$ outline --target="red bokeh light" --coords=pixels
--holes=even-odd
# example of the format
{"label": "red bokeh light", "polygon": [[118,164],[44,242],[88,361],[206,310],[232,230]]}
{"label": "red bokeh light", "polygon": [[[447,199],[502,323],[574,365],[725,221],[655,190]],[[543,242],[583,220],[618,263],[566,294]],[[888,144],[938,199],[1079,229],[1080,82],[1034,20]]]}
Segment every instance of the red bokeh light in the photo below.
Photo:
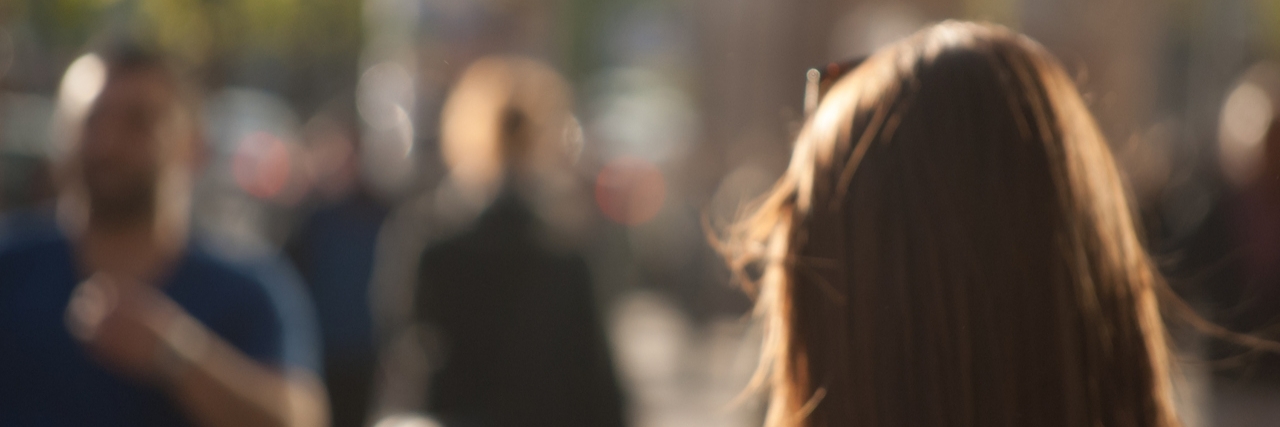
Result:
{"label": "red bokeh light", "polygon": [[290,152],[285,142],[270,133],[262,132],[255,132],[248,135],[237,144],[232,161],[232,175],[238,186],[248,194],[261,199],[268,199],[279,195],[289,181],[291,166]]}
{"label": "red bokeh light", "polygon": [[638,158],[622,157],[608,162],[598,174],[595,185],[595,199],[600,210],[607,218],[624,225],[640,225],[653,219],[662,208],[666,197],[665,181],[661,171],[650,162]]}

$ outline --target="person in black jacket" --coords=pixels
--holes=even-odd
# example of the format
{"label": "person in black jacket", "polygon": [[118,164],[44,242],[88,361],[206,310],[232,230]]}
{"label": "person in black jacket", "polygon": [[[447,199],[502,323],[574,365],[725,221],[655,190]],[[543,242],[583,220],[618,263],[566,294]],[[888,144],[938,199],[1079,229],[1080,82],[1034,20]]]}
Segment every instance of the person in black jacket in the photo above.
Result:
{"label": "person in black jacket", "polygon": [[438,335],[436,370],[431,374],[426,396],[426,411],[447,426],[623,426],[623,405],[606,338],[596,313],[591,275],[583,257],[568,244],[564,198],[554,200],[547,183],[573,181],[565,174],[569,167],[564,128],[573,125],[566,83],[548,66],[525,58],[497,57],[479,60],[465,71],[446,104],[442,124],[442,146],[450,171],[449,185],[458,202],[449,205],[475,206],[473,218],[455,234],[427,246],[420,259],[413,317]]}

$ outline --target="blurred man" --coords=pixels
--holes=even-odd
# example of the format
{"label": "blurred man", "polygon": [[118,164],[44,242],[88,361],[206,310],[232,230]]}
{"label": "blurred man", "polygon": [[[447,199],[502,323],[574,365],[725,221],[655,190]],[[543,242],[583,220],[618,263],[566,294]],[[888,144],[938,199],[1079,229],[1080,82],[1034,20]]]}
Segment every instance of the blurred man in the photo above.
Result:
{"label": "blurred man", "polygon": [[0,425],[82,425],[321,426],[326,424],[325,392],[317,377],[313,330],[305,300],[291,272],[274,260],[230,261],[188,235],[191,184],[201,153],[197,101],[163,57],[131,49],[79,59],[65,76],[59,107],[68,119],[60,130],[69,144],[56,220],[35,215],[9,219],[0,234]]}
{"label": "blurred man", "polygon": [[329,105],[308,124],[306,134],[319,165],[317,189],[323,205],[307,216],[291,237],[285,248],[290,259],[301,274],[315,301],[322,336],[325,383],[330,395],[331,422],[336,427],[357,427],[365,424],[373,386],[377,350],[375,344],[369,294],[379,231],[389,211],[382,198],[361,178],[360,139],[358,135],[357,118],[347,102],[340,100]]}
{"label": "blurred man", "polygon": [[549,66],[524,58],[492,57],[479,60],[464,72],[445,105],[442,121],[442,150],[451,174],[439,209],[472,210],[455,234],[430,244],[419,258],[413,320],[431,333],[435,368],[426,387],[426,411],[446,426],[503,427],[516,426],[597,427],[619,426],[625,424],[623,405],[608,345],[596,312],[591,275],[583,256],[570,244],[573,226],[586,222],[573,207],[570,151],[566,149],[566,126],[572,126],[567,83]]}

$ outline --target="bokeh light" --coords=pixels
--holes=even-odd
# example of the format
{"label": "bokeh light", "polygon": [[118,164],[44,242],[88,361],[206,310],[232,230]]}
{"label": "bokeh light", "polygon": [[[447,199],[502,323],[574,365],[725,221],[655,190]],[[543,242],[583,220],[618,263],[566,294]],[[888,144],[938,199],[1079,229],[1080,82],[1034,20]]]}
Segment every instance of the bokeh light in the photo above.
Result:
{"label": "bokeh light", "polygon": [[69,149],[74,139],[78,138],[72,124],[78,122],[87,112],[92,103],[102,90],[105,83],[107,70],[101,58],[94,54],[86,54],[78,58],[70,64],[59,85],[57,96],[57,109],[51,136],[54,149],[58,152],[64,152]]}
{"label": "bokeh light", "polygon": [[621,157],[607,163],[598,174],[595,185],[595,195],[597,204],[602,213],[612,221],[626,225],[640,225],[652,220],[662,208],[666,197],[666,184],[662,172],[651,162],[632,157]]}
{"label": "bokeh light", "polygon": [[1263,141],[1274,117],[1274,107],[1265,89],[1253,83],[1244,83],[1235,88],[1228,96],[1221,114],[1219,135],[1222,167],[1225,175],[1231,183],[1237,186],[1245,185],[1255,179],[1261,167],[1261,157],[1263,149]]}
{"label": "bokeh light", "polygon": [[252,132],[237,143],[232,162],[232,173],[236,183],[245,192],[260,199],[270,199],[281,194],[290,178],[291,166],[290,152],[284,141],[274,135],[264,132]]}

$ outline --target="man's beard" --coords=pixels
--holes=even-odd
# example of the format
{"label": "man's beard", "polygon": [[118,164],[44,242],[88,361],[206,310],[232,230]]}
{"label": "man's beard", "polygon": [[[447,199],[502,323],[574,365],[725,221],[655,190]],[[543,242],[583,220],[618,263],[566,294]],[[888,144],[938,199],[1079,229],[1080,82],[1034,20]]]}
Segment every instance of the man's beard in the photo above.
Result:
{"label": "man's beard", "polygon": [[155,183],[137,183],[133,185],[110,192],[104,191],[94,191],[91,183],[88,193],[90,205],[90,221],[96,225],[111,228],[135,226],[149,221],[154,217],[157,200]]}

